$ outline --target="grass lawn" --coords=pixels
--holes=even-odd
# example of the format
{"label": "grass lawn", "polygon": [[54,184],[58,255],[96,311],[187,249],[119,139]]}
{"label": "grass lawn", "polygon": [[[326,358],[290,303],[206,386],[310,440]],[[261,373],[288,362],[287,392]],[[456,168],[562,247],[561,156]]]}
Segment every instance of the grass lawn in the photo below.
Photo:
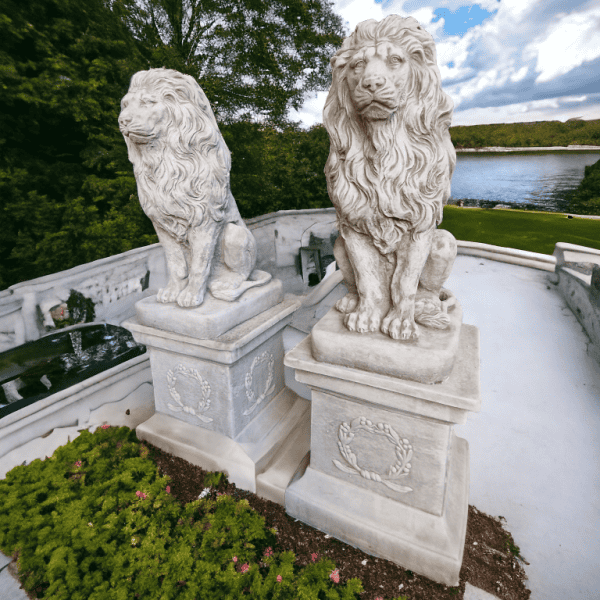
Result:
{"label": "grass lawn", "polygon": [[600,249],[600,219],[573,218],[569,220],[564,214],[510,209],[495,209],[463,208],[447,205],[444,209],[444,218],[440,228],[447,229],[459,240],[477,242],[547,254],[553,254],[556,242],[565,242]]}

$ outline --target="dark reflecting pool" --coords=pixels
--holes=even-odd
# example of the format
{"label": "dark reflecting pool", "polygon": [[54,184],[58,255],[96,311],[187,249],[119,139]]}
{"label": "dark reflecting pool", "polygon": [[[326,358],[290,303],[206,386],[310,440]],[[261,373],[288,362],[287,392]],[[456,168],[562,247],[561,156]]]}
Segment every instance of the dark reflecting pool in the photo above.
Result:
{"label": "dark reflecting pool", "polygon": [[35,341],[29,342],[4,352],[0,353],[0,418],[53,394],[76,384],[145,352],[145,346],[136,343],[129,331],[121,327],[104,324],[89,324],[54,333]]}

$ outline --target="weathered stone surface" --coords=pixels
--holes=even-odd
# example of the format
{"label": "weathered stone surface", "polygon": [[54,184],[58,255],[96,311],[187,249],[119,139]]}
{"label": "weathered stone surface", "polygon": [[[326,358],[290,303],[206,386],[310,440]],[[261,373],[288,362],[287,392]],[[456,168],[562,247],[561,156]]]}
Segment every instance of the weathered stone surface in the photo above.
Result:
{"label": "weathered stone surface", "polygon": [[202,429],[169,415],[158,413],[137,427],[136,432],[138,437],[207,470],[225,472],[230,480],[242,489],[248,490],[283,504],[285,488],[310,448],[310,403],[285,388],[266,408],[253,419],[252,423],[234,439],[216,431]]}
{"label": "weathered stone surface", "polygon": [[444,512],[442,516],[433,515],[356,486],[351,483],[313,469],[309,466],[303,476],[290,484],[285,493],[286,512],[292,516],[372,555],[386,559],[440,583],[451,586],[458,585],[465,540],[468,509],[469,479],[468,444],[464,439],[453,437],[449,462],[449,475]]}
{"label": "weathered stone surface", "polygon": [[363,333],[381,331],[395,340],[415,340],[421,332],[417,324],[444,330],[449,326],[447,309],[453,299],[451,294],[442,294],[442,287],[449,275],[457,252],[456,241],[450,232],[435,229],[442,219],[442,210],[450,195],[450,181],[456,161],[456,154],[448,134],[454,103],[442,90],[433,37],[412,18],[391,15],[379,22],[369,20],[359,24],[332,59],[332,85],[324,108],[323,121],[330,137],[330,153],[325,168],[330,198],[336,210],[340,235],[335,242],[334,254],[348,288],[348,294],[335,305],[344,315],[344,325],[351,331]]}
{"label": "weathered stone surface", "polygon": [[133,163],[141,206],[152,222],[165,252],[169,276],[168,284],[157,292],[156,300],[163,303],[177,302],[182,308],[203,304],[207,287],[215,297],[231,302],[250,288],[263,285],[272,278],[265,271],[254,271],[257,257],[257,243],[241,217],[230,189],[231,158],[205,94],[193,78],[173,70],[163,68],[137,72],[132,78],[129,90],[122,100],[119,126],[127,144],[129,159]]}
{"label": "weathered stone surface", "polygon": [[183,310],[175,304],[161,304],[156,302],[156,297],[150,297],[136,303],[136,312],[139,324],[200,339],[215,339],[237,326],[281,303],[283,296],[282,283],[278,280],[272,280],[266,285],[249,290],[234,302],[228,302],[217,299],[208,294],[202,305],[191,309]]}
{"label": "weathered stone surface", "polygon": [[[394,562],[446,585],[457,585],[462,560],[468,505],[468,446],[466,441],[456,437],[452,430],[454,424],[466,422],[467,411],[478,411],[480,407],[479,362],[479,332],[474,326],[462,325],[454,369],[444,384],[431,385],[317,360],[312,356],[311,335],[286,354],[284,365],[295,369],[296,379],[311,388],[311,446],[310,463],[304,475],[290,484],[286,492],[286,509],[289,514],[368,552]],[[340,336],[348,338],[356,335],[342,330]]]}
{"label": "weathered stone surface", "polygon": [[446,330],[424,329],[419,338],[406,343],[401,344],[378,331],[360,334],[355,332],[350,332],[344,327],[343,316],[333,307],[312,329],[312,347],[313,355],[317,360],[410,380],[431,384],[445,381],[451,374],[458,350],[462,321],[462,309],[458,303],[448,313],[450,320],[449,326]]}
{"label": "weathered stone surface", "polygon": [[[131,320],[123,325],[133,332],[135,340],[142,340],[149,350],[152,369],[156,411],[205,429],[216,431],[233,439],[284,388],[282,330],[289,321],[294,310],[298,305],[298,301],[285,301],[230,330],[222,336],[211,341],[152,328]],[[193,311],[173,307],[188,314]]]}
{"label": "weathered stone surface", "polygon": [[[284,384],[282,332],[300,303],[288,298],[233,327],[214,339],[204,339],[143,325],[136,319],[123,324],[148,347],[152,369],[156,414],[136,429],[139,437],[206,469],[224,471],[237,486],[283,503],[285,488],[310,448],[310,403],[287,389]],[[176,307],[158,307],[166,312],[163,326],[168,326],[168,313],[185,313],[179,324],[191,323],[189,329],[194,330],[194,315],[196,311],[211,311],[208,303],[194,310],[187,310]],[[234,304],[221,303],[223,312],[233,320],[243,318],[243,310]],[[273,282],[264,288],[248,291],[251,302],[253,292],[264,295],[274,286],[275,297],[280,298],[281,286]]]}

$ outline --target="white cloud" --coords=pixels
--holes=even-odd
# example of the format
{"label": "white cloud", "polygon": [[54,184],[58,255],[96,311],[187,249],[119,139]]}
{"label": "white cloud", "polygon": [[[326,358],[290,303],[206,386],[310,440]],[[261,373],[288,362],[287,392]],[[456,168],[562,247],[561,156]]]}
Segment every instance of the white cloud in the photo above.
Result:
{"label": "white cloud", "polygon": [[515,83],[525,78],[528,72],[529,68],[527,65],[526,65],[510,76],[510,80]]}
{"label": "white cloud", "polygon": [[394,13],[393,7],[399,11],[398,3],[392,3],[392,7],[384,12],[381,5],[372,1],[358,0],[338,0],[335,4],[335,12],[341,15],[348,32],[352,33],[358,24],[363,21],[370,19],[380,20],[389,14]]}
{"label": "white cloud", "polygon": [[452,125],[474,125],[484,123],[505,123],[528,122],[547,120],[556,120],[565,121],[570,118],[579,117],[586,119],[600,119],[600,112],[597,106],[571,106],[587,99],[586,95],[576,100],[572,97],[566,97],[546,99],[522,103],[517,103],[499,107],[474,108],[455,112],[452,121]]}
{"label": "white cloud", "polygon": [[[373,0],[336,0],[334,11],[342,16],[350,33],[359,23],[370,18],[380,20],[393,13],[415,17],[436,39],[438,62],[445,90],[452,97],[457,108],[456,118],[482,123],[571,118],[577,116],[600,119],[600,109],[594,110],[593,105],[582,93],[592,89],[595,82],[600,81],[600,69],[583,71],[579,78],[562,76],[586,63],[596,68],[600,62],[588,63],[600,57],[600,3],[596,0],[438,0],[394,0],[380,3]],[[432,24],[435,8],[456,10],[462,6],[471,6],[474,2],[486,10],[498,12],[460,36],[446,36],[443,31],[443,18]],[[301,120],[308,126],[321,121],[326,91],[307,102],[301,110],[291,115],[293,119]]]}
{"label": "white cloud", "polygon": [[536,70],[541,74],[536,78],[536,83],[548,82],[557,77],[567,73],[574,68],[579,66],[600,56],[600,6],[595,6],[586,11],[579,12],[568,15],[558,15],[558,20],[551,26],[547,35],[529,44],[525,50],[525,55],[537,56]]}
{"label": "white cloud", "polygon": [[587,95],[582,95],[584,96],[570,96],[562,98],[563,103],[564,102],[573,103],[578,103],[587,100]]}
{"label": "white cloud", "polygon": [[328,92],[318,92],[316,96],[307,100],[299,111],[293,110],[290,111],[290,119],[293,121],[301,121],[302,125],[307,128],[319,123],[322,123],[322,114]]}

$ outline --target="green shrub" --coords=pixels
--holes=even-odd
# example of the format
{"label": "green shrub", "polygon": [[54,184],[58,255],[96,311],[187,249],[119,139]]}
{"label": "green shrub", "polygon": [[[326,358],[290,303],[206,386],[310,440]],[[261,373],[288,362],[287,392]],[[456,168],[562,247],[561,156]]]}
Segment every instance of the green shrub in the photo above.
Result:
{"label": "green shrub", "polygon": [[[85,431],[72,442],[56,450],[51,458],[14,468],[0,484],[0,550],[19,557],[17,563],[24,588],[40,597],[59,600],[201,599],[237,599],[244,596],[259,599],[303,599],[352,600],[363,590],[359,579],[350,580],[344,585],[337,584],[329,578],[336,565],[330,560],[324,559],[299,570],[292,552],[278,552],[275,532],[266,530],[264,519],[253,511],[246,500],[236,501],[226,494],[192,502],[183,507],[169,494],[168,477],[160,477],[147,447],[140,443],[131,429],[103,427],[92,433]],[[210,474],[208,484],[216,485],[224,478],[224,474]]]}

